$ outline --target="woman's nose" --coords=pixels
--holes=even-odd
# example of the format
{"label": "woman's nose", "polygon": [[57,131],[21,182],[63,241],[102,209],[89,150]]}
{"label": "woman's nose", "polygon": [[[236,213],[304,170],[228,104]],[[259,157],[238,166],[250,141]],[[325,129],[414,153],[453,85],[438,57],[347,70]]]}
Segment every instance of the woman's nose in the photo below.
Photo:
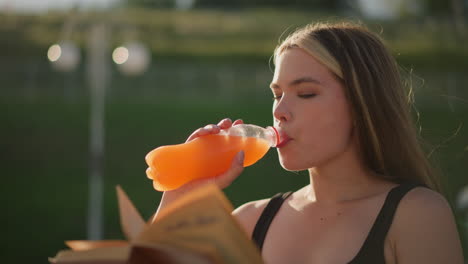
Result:
{"label": "woman's nose", "polygon": [[275,104],[273,110],[274,121],[276,122],[283,123],[290,120],[291,118],[291,113],[287,106],[286,102],[282,99],[285,99],[283,98]]}

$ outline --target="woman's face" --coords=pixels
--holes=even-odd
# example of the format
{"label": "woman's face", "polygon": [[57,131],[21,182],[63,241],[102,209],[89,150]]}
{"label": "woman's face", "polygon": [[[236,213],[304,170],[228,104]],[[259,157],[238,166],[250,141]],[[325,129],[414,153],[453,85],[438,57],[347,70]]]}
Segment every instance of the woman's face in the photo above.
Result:
{"label": "woman's face", "polygon": [[323,165],[335,160],[351,146],[352,132],[352,121],[349,106],[345,95],[343,86],[326,67],[300,48],[293,48],[285,51],[277,58],[275,71],[271,86],[274,97],[273,114],[275,127],[279,128],[280,134],[286,139],[284,143],[279,145],[278,152],[281,165],[288,170],[303,170]]}

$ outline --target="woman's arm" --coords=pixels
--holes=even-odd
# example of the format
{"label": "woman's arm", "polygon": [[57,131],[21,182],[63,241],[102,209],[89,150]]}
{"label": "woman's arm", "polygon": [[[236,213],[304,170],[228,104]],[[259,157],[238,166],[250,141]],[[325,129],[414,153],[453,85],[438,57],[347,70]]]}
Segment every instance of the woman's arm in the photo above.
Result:
{"label": "woman's arm", "polygon": [[432,264],[443,264],[447,263],[456,264],[463,264],[463,253],[452,210],[444,197],[434,191],[424,188],[417,188],[406,195],[400,204],[395,216],[391,231],[393,239],[397,264],[413,264],[417,263]]}

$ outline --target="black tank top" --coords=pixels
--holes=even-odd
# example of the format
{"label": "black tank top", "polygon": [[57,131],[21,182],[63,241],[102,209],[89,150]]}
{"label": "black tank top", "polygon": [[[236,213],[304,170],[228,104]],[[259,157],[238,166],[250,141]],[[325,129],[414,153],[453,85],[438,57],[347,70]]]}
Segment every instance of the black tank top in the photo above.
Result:
{"label": "black tank top", "polygon": [[[400,201],[404,196],[408,192],[414,188],[423,185],[406,183],[396,186],[390,190],[380,211],[366,239],[358,253],[349,264],[385,264],[384,251],[384,244],[386,236],[393,220],[394,215]],[[263,243],[270,225],[273,219],[283,203],[293,192],[288,192],[286,193],[280,193],[272,197],[259,218],[252,234],[252,238],[261,251],[263,247]]]}

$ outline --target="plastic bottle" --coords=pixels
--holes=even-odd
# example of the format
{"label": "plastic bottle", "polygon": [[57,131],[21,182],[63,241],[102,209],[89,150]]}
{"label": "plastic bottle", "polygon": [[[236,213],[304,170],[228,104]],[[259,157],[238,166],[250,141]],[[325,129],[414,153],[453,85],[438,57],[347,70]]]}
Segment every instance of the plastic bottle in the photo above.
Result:
{"label": "plastic bottle", "polygon": [[255,125],[247,124],[232,125],[229,129],[222,130],[217,134],[212,134],[199,137],[189,142],[183,144],[163,146],[157,148],[148,153],[145,158],[146,162],[149,166],[146,172],[148,178],[152,179],[154,188],[159,191],[166,191],[176,189],[184,184],[196,179],[214,177],[228,170],[236,154],[243,149],[244,153],[244,167],[252,165],[264,156],[270,147],[277,146],[279,139],[279,135],[275,128],[271,127],[263,128]]}

